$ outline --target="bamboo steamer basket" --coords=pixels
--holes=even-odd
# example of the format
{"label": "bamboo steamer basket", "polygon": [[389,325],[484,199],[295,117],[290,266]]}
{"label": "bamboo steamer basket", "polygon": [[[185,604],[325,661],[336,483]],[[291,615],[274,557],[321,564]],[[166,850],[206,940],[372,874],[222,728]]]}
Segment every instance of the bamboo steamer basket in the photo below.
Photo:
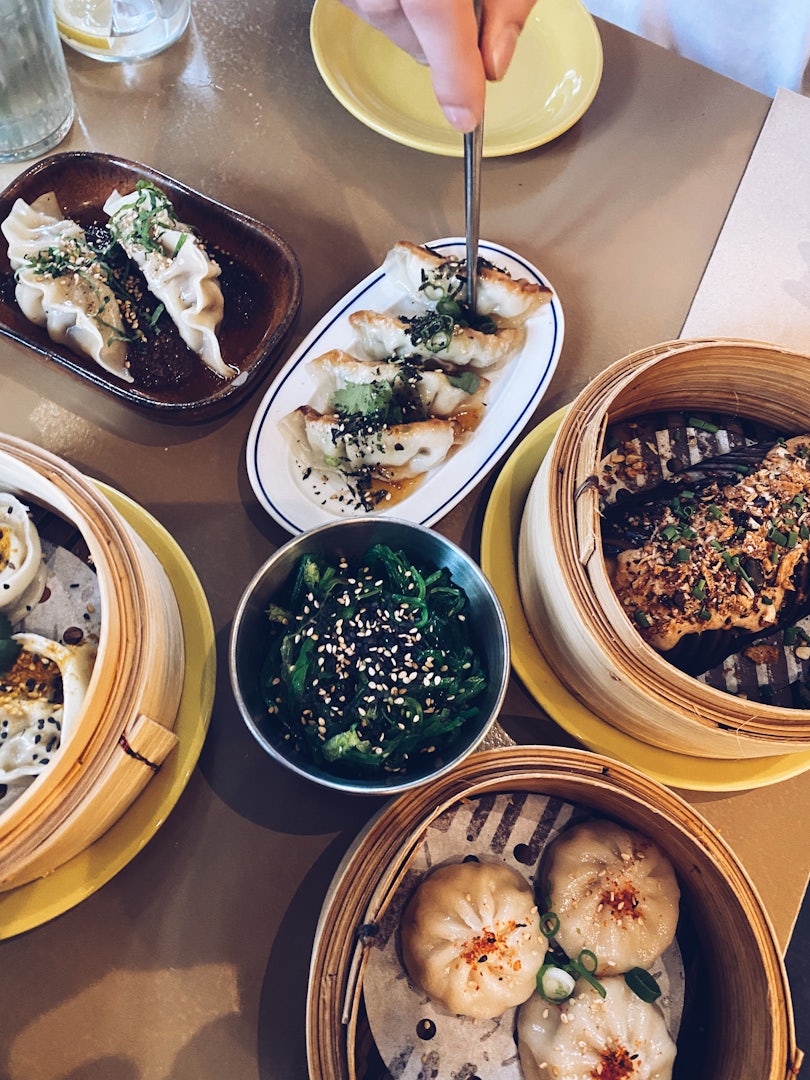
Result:
{"label": "bamboo steamer basket", "polygon": [[713,410],[761,421],[790,433],[810,432],[810,358],[766,343],[719,339],[667,343],[630,355],[604,370],[573,402],[532,485],[521,522],[518,563],[521,598],[530,629],[557,676],[593,713],[623,732],[646,743],[688,755],[725,759],[761,758],[810,749],[810,711],[765,705],[740,698],[703,684],[677,669],[643,640],[621,606],[610,582],[601,546],[599,500],[594,480],[608,423],[658,411]]}
{"label": "bamboo steamer basket", "polygon": [[530,792],[553,796],[612,818],[653,838],[673,863],[681,889],[681,917],[692,925],[697,938],[690,947],[679,938],[687,971],[686,993],[696,997],[681,1026],[674,1077],[690,1075],[690,1080],[787,1080],[798,1075],[803,1053],[796,1047],[792,1004],[784,967],[770,920],[747,873],[710,824],[676,794],[631,767],[586,751],[525,745],[477,752],[444,777],[408,792],[385,806],[365,829],[341,863],[325,901],[316,932],[309,977],[307,1016],[307,1050],[311,1080],[353,1080],[365,1074],[367,1046],[373,1045],[363,1012],[363,975],[368,949],[358,938],[358,929],[380,921],[429,824],[453,804],[485,794]]}
{"label": "bamboo steamer basket", "polygon": [[101,607],[101,633],[90,681],[78,716],[47,769],[0,816],[0,892],[47,875],[100,837],[134,801],[178,741],[173,729],[179,705],[185,664],[183,633],[178,605],[169,579],[155,555],[93,483],[55,455],[15,437],[0,435],[0,489],[57,514],[81,533],[97,575]]}

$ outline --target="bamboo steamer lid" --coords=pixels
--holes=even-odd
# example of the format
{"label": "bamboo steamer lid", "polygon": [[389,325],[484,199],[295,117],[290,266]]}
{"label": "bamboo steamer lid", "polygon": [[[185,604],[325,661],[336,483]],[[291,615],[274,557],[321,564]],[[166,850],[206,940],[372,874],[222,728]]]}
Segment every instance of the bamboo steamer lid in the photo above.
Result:
{"label": "bamboo steamer lid", "polygon": [[45,875],[87,847],[111,826],[144,788],[178,740],[173,729],[179,705],[185,663],[183,634],[178,605],[168,577],[154,554],[93,483],[61,459],[25,441],[0,434],[0,488],[54,512],[77,529],[86,544],[97,575],[101,606],[101,633],[93,669],[80,713],[48,766],[24,793],[0,815],[0,891],[12,888]]}
{"label": "bamboo steamer lid", "polygon": [[710,410],[757,420],[790,433],[810,432],[810,357],[771,345],[737,340],[674,341],[632,354],[609,367],[580,393],[564,418],[529,493],[521,525],[518,560],[521,597],[529,626],[558,678],[596,715],[635,739],[688,755],[727,759],[760,758],[810,749],[810,712],[752,702],[708,686],[677,669],[643,640],[621,605],[611,585],[601,547],[599,501],[595,481],[607,424],[661,411]]}
{"label": "bamboo steamer lid", "polygon": [[802,1055],[796,1047],[792,1005],[784,966],[767,913],[743,867],[710,824],[676,794],[630,767],[586,751],[525,745],[477,752],[444,777],[408,792],[386,805],[358,838],[340,866],[325,901],[316,932],[310,968],[307,1011],[307,1049],[311,1080],[352,1080],[365,1074],[365,1056],[370,1038],[363,1011],[363,975],[369,935],[358,932],[379,923],[429,824],[453,804],[487,794],[529,792],[557,797],[612,818],[653,838],[673,863],[681,889],[681,905],[699,938],[688,951],[686,992],[702,994],[700,1018],[690,1031],[685,1020],[678,1039],[679,1051],[690,1063],[695,1080],[738,1080],[742,1077],[783,1080],[797,1075]]}

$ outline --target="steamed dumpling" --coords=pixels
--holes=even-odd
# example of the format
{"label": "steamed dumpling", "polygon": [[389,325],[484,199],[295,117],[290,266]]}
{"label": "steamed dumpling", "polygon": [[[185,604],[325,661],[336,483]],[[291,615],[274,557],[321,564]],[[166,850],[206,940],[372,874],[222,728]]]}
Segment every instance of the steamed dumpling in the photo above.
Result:
{"label": "steamed dumpling", "polygon": [[368,361],[360,360],[341,350],[332,350],[311,360],[309,366],[318,379],[323,393],[328,401],[335,392],[352,385],[368,385],[381,382],[410,384],[426,413],[439,418],[449,418],[460,413],[480,408],[490,382],[481,376],[469,372],[471,380],[455,379],[442,371],[417,367],[400,362]]}
{"label": "steamed dumpling", "polygon": [[520,1063],[525,1080],[594,1080],[599,1077],[622,1078],[629,1080],[670,1080],[676,1053],[676,1045],[670,1036],[662,1013],[655,1004],[644,1001],[629,988],[623,978],[614,976],[601,980],[606,993],[604,1000],[595,989],[581,980],[573,997],[560,1006],[550,1004],[536,993],[519,1009],[517,1026]]}
{"label": "steamed dumpling", "polygon": [[134,381],[126,364],[127,346],[122,316],[105,267],[87,242],[84,230],[75,222],[64,217],[54,194],[48,192],[29,205],[22,199],[16,200],[9,215],[0,226],[8,242],[8,257],[16,278],[15,297],[24,315],[34,324],[45,327],[51,339],[77,353],[89,356],[104,369],[126,382]]}
{"label": "steamed dumpling", "polygon": [[[383,270],[409,293],[433,302],[446,298],[455,298],[463,294],[466,281],[466,260],[455,256],[440,256],[428,248],[401,240],[389,251],[383,264]],[[500,326],[520,326],[552,297],[551,290],[545,286],[522,279],[514,279],[507,273],[479,260],[479,274],[476,297],[476,310],[478,314],[494,317]]]}
{"label": "steamed dumpling", "polygon": [[296,432],[295,444],[298,455],[312,464],[326,469],[337,469],[345,473],[368,471],[382,478],[403,479],[421,475],[440,464],[451,450],[455,440],[455,429],[451,421],[438,419],[381,427],[370,424],[364,429],[346,423],[335,414],[322,415],[305,405],[288,419],[288,426]]}
{"label": "steamed dumpling", "polygon": [[41,597],[45,583],[46,573],[38,531],[29,515],[27,507],[11,494],[1,493],[0,498],[0,613],[6,615],[12,625],[20,621],[34,607]]}
{"label": "steamed dumpling", "polygon": [[0,783],[4,784],[22,777],[36,776],[48,765],[63,739],[70,731],[80,711],[89,682],[96,653],[92,645],[68,646],[36,634],[20,633],[12,637],[21,648],[17,658],[9,670],[0,673]]}
{"label": "steamed dumpling", "polygon": [[402,959],[411,978],[430,998],[450,1012],[484,1020],[496,1017],[527,999],[534,992],[536,975],[545,954],[545,943],[541,944],[539,916],[531,887],[516,871],[501,863],[469,862],[441,867],[431,872],[418,886],[405,911],[401,926]]}
{"label": "steamed dumpling", "polygon": [[222,359],[217,333],[224,311],[224,301],[218,281],[220,266],[208,257],[191,228],[178,220],[171,202],[161,190],[146,181],[140,181],[133,192],[122,196],[116,189],[104,204],[104,211],[110,216],[109,227],[114,237],[142,272],[148,288],[163,304],[183,340],[191,350],[199,354],[206,366],[223,378],[232,378],[237,372]]}
{"label": "steamed dumpling", "polygon": [[576,958],[584,948],[593,952],[598,960],[596,975],[619,974],[637,966],[647,968],[664,952],[674,939],[677,924],[680,892],[671,863],[654,843],[639,833],[603,819],[596,819],[570,827],[551,845],[544,873],[552,909],[560,919],[556,940],[569,957]]}
{"label": "steamed dumpling", "polygon": [[506,361],[523,344],[524,334],[520,329],[506,328],[491,334],[457,325],[450,331],[441,330],[438,334],[429,334],[427,341],[417,325],[395,316],[362,310],[350,314],[349,320],[365,352],[373,359],[403,358],[417,356],[462,367],[489,368]]}

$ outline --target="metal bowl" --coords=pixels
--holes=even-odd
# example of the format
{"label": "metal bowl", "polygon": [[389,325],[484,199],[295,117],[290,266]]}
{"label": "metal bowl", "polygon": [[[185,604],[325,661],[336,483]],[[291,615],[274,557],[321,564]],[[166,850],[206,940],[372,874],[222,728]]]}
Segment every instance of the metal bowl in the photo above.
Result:
{"label": "metal bowl", "polygon": [[[479,566],[454,543],[428,528],[398,518],[348,518],[304,532],[278,549],[256,573],[244,592],[234,616],[229,646],[229,668],[233,693],[247,727],[264,750],[293,771],[324,786],[351,793],[385,795],[403,791],[447,773],[477,747],[499,713],[506,690],[510,668],[508,629],[499,601]],[[422,755],[411,773],[349,779],[311,762],[283,740],[281,728],[268,715],[260,686],[260,673],[269,643],[268,604],[279,601],[301,556],[310,553],[334,559],[342,555],[349,560],[359,559],[377,542],[402,551],[417,564],[448,568],[455,583],[464,589],[470,603],[467,618],[473,637],[473,645],[488,675],[488,685],[478,701],[479,714],[460,729],[454,741],[440,753]]]}

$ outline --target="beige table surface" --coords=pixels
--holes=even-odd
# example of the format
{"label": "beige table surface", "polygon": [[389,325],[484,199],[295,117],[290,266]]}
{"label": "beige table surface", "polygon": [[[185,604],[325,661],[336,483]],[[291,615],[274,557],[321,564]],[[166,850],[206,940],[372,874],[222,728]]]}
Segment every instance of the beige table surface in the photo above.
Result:
{"label": "beige table surface", "polygon": [[[0,943],[0,1076],[9,1080],[248,1080],[305,1076],[304,1001],[314,927],[329,880],[347,846],[379,803],[322,791],[293,778],[261,753],[239,720],[228,686],[226,651],[231,615],[248,577],[287,536],[259,507],[246,478],[243,447],[259,395],[224,420],[180,428],[151,420],[72,380],[22,348],[0,340],[0,429],[44,446],[140,502],[169,529],[192,561],[208,596],[217,635],[219,674],[214,714],[199,766],[163,828],[130,864],[85,902],[47,924]],[[93,149],[141,160],[277,228],[299,253],[305,285],[301,316],[285,355],[333,302],[377,265],[390,243],[400,238],[423,240],[464,232],[461,162],[419,152],[384,139],[353,119],[328,93],[310,57],[307,4],[274,0],[194,0],[194,20],[182,43],[142,66],[108,67],[69,53],[69,66],[79,114],[63,149]],[[560,365],[535,421],[567,402],[601,367],[634,349],[677,336],[769,106],[768,99],[603,23],[604,79],[591,109],[573,129],[546,148],[485,162],[482,235],[519,251],[544,270],[560,294],[568,323]],[[808,779],[798,778],[765,789],[732,794],[687,794],[733,846],[761,892],[783,947],[789,938],[805,885],[808,858],[796,845],[809,831]],[[518,741],[572,744],[516,683],[507,700],[503,724]],[[437,527],[475,552],[486,483]],[[19,170],[3,166],[0,187]]]}

